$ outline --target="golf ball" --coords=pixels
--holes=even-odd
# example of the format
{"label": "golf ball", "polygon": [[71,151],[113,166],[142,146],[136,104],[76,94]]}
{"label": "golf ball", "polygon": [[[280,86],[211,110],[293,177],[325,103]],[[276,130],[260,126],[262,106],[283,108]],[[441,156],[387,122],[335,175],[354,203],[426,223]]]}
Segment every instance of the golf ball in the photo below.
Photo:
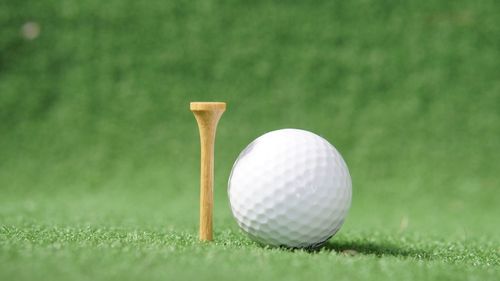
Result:
{"label": "golf ball", "polygon": [[313,133],[297,129],[281,129],[264,134],[248,145],[240,154],[233,166],[228,184],[228,192],[232,213],[241,229],[248,234],[251,239],[265,245],[290,247],[295,248],[315,247],[321,245],[336,233],[342,225],[351,203],[351,180],[347,166],[339,152],[325,139]]}

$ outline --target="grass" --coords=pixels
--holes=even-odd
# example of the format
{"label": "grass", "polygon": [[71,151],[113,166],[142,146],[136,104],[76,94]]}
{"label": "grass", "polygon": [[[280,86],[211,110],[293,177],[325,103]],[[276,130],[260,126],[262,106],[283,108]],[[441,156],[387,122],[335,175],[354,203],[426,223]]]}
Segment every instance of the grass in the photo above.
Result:
{"label": "grass", "polygon": [[[0,3],[0,248],[0,280],[12,280],[207,279],[318,280],[497,280],[500,273],[500,245],[498,220],[500,128],[499,30],[498,4],[494,1],[409,1],[398,3],[387,1],[252,1],[105,1],[8,1]],[[246,238],[231,217],[225,187],[232,163],[245,145],[264,132],[285,127],[303,128],[323,135],[337,147],[347,161],[353,180],[353,205],[343,229],[317,252],[260,247]],[[197,242],[199,144],[196,124],[187,104],[194,100],[219,100],[228,102],[228,109],[221,119],[216,143],[215,243],[207,244]],[[38,23],[41,33],[32,40],[19,33],[26,22]]]}
{"label": "grass", "polygon": [[[346,225],[325,247],[313,252],[298,250],[264,248],[252,242],[239,231],[222,199],[217,201],[215,243],[200,243],[197,239],[196,195],[187,194],[168,197],[158,197],[158,191],[141,193],[116,191],[91,192],[59,192],[50,196],[40,195],[21,200],[8,199],[2,202],[0,212],[3,226],[0,230],[0,271],[5,279],[33,279],[35,274],[43,279],[122,279],[129,280],[146,278],[155,279],[175,278],[180,280],[197,278],[210,279],[238,278],[243,280],[255,278],[256,274],[263,279],[328,279],[334,276],[339,279],[352,280],[371,278],[413,280],[418,279],[493,280],[498,276],[499,257],[498,238],[490,233],[467,233],[467,230],[480,230],[481,223],[466,227],[457,232],[447,230],[450,226],[457,223],[453,218],[440,222],[426,221],[433,230],[427,230],[419,226],[419,216],[414,223],[411,216],[407,221],[407,225],[390,217],[385,217],[385,227],[376,220],[371,221],[366,206],[356,214],[359,205],[355,204]],[[429,210],[424,209],[419,212],[420,216],[431,216],[437,209]]]}
{"label": "grass", "polygon": [[205,279],[234,277],[240,279],[249,279],[257,275],[264,279],[296,279],[313,278],[326,279],[334,277],[345,280],[371,278],[375,275],[379,278],[426,279],[476,279],[480,280],[495,279],[497,272],[495,268],[498,264],[498,253],[491,242],[476,239],[450,242],[439,239],[388,236],[379,233],[347,235],[343,234],[317,252],[295,250],[262,248],[250,242],[239,233],[231,230],[216,233],[218,238],[214,244],[201,244],[193,234],[144,228],[111,228],[86,226],[74,227],[35,226],[28,224],[21,228],[5,227],[1,233],[10,243],[1,243],[5,253],[2,258],[5,276],[15,278],[31,276],[31,271],[35,271],[47,278],[77,278],[98,276],[103,279],[134,279],[147,277],[156,279],[174,277],[181,279],[191,279],[201,276]]}
{"label": "grass", "polygon": [[[498,265],[494,251],[485,244],[468,241],[452,242],[408,238],[404,239],[375,234],[370,239],[362,235],[351,237],[342,235],[337,239],[341,242],[333,242],[317,252],[296,251],[262,248],[254,245],[237,233],[230,231],[218,232],[218,241],[214,244],[200,244],[193,235],[186,233],[174,233],[155,230],[116,228],[93,228],[88,226],[79,228],[29,227],[25,230],[10,228],[3,230],[4,235],[12,239],[12,244],[2,245],[10,255],[8,260],[2,260],[14,278],[20,271],[19,265],[28,263],[30,268],[40,270],[48,277],[66,276],[72,278],[93,273],[105,278],[135,279],[143,277],[145,271],[150,278],[166,278],[177,275],[180,279],[188,279],[203,276],[208,279],[234,277],[246,279],[256,275],[265,279],[279,278],[302,279],[307,277],[320,279],[335,276],[344,279],[370,278],[375,274],[384,278],[430,278],[457,277],[457,271],[464,275],[460,279],[477,279],[482,280],[495,277],[494,265]],[[33,261],[44,260],[43,263]]]}

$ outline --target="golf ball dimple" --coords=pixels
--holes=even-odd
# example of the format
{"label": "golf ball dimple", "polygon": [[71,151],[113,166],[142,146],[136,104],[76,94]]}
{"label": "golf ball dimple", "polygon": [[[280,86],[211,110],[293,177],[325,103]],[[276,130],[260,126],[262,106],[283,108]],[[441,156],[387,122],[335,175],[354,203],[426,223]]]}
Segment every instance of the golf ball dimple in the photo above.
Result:
{"label": "golf ball dimple", "polygon": [[241,152],[232,169],[228,185],[228,192],[232,213],[241,229],[248,234],[250,238],[260,243],[273,246],[301,247],[313,247],[321,245],[336,233],[342,225],[351,203],[351,180],[347,166],[339,152],[325,139],[313,133],[297,129],[283,129],[266,133],[255,140]]}

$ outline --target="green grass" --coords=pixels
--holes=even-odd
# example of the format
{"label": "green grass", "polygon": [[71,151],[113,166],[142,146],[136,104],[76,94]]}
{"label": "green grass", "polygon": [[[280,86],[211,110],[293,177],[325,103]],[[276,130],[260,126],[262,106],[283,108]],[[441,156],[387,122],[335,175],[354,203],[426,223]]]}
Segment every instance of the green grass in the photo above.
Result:
{"label": "green grass", "polygon": [[[273,280],[496,280],[500,274],[499,202],[500,136],[500,19],[496,12],[500,7],[496,1],[283,1],[52,1],[7,1],[0,3],[0,247],[0,280],[162,280],[166,279]],[[303,128],[323,135],[339,149],[348,164],[353,180],[353,204],[343,229],[323,248],[313,252],[263,248],[248,240],[232,219],[225,191],[231,167],[239,152],[252,140],[267,131],[287,127]],[[228,109],[220,121],[216,143],[215,242],[207,245],[197,241],[199,140],[195,121],[187,105],[193,100],[218,100],[228,102]],[[32,41],[20,35],[21,26],[30,20],[39,24],[42,32]]]}
{"label": "green grass", "polygon": [[27,267],[41,272],[45,277],[52,278],[63,276],[73,278],[96,275],[102,278],[138,279],[145,278],[166,278],[174,276],[180,279],[190,279],[202,276],[207,279],[214,278],[240,278],[245,279],[255,276],[266,279],[302,279],[306,278],[325,279],[336,277],[347,280],[376,277],[405,279],[422,278],[456,278],[459,273],[464,275],[458,278],[483,280],[495,277],[494,266],[499,264],[496,253],[486,241],[464,241],[448,242],[432,239],[391,237],[379,234],[347,236],[342,234],[336,240],[317,252],[308,252],[300,250],[272,249],[257,247],[234,231],[217,232],[218,240],[213,244],[200,244],[192,234],[151,229],[82,227],[61,227],[25,226],[22,230],[14,227],[4,229],[3,234],[10,240],[10,244],[2,245],[8,254],[9,259],[1,259],[9,277],[30,276],[30,272],[22,271]]}

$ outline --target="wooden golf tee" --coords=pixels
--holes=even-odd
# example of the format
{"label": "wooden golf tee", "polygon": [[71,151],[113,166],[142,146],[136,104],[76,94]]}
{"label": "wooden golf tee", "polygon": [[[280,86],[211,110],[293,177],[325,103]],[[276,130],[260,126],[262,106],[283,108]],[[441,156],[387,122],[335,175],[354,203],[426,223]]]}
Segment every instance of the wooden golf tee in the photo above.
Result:
{"label": "wooden golf tee", "polygon": [[200,186],[200,231],[199,229],[200,240],[205,241],[209,241],[213,240],[213,232],[212,228],[213,222],[213,195],[214,173],[214,148],[217,124],[219,120],[226,108],[226,104],[222,102],[190,102],[190,109],[194,114],[198,124],[200,137],[201,151],[201,163]]}

